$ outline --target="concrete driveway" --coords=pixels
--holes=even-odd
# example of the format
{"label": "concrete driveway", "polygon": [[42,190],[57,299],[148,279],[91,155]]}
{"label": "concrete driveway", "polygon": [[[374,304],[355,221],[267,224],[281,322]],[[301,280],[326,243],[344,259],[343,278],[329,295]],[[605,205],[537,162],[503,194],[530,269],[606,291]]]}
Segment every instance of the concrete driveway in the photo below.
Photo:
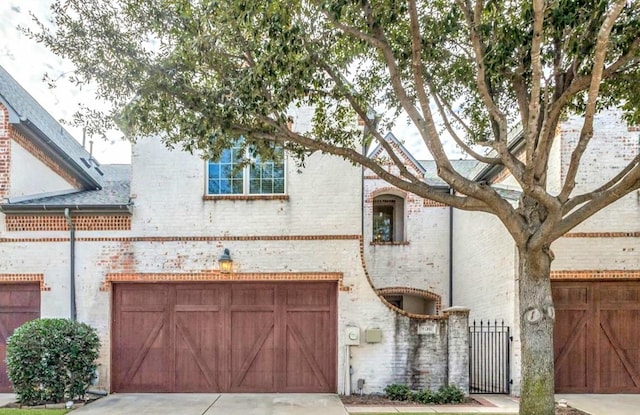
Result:
{"label": "concrete driveway", "polygon": [[593,415],[635,415],[640,414],[640,394],[555,394],[555,400],[566,399],[569,406],[573,407]]}
{"label": "concrete driveway", "polygon": [[169,414],[192,415],[348,415],[338,396],[333,394],[191,394],[113,394],[73,411],[73,415],[130,415],[156,415]]}

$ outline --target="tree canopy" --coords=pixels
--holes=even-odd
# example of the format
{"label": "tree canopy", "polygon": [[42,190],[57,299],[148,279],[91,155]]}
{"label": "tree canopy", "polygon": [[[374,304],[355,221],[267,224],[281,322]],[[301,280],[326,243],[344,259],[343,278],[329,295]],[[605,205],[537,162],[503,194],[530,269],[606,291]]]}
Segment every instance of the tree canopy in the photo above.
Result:
{"label": "tree canopy", "polygon": [[[591,137],[593,115],[604,106],[620,106],[631,123],[640,121],[640,93],[638,57],[639,29],[638,2],[569,0],[546,2],[444,0],[428,1],[372,0],[350,1],[270,1],[120,0],[112,1],[57,0],[52,7],[55,26],[40,23],[40,30],[28,33],[77,65],[72,78],[76,83],[96,82],[99,96],[113,103],[113,111],[107,116],[89,108],[76,119],[95,134],[115,121],[129,138],[158,135],[169,145],[179,144],[188,150],[200,150],[213,159],[239,135],[260,151],[269,151],[268,141],[281,142],[302,161],[309,150],[337,154],[364,165],[398,187],[464,209],[489,211],[499,216],[516,240],[523,243],[531,236],[519,232],[519,215],[488,187],[480,188],[456,172],[446,158],[435,121],[440,118],[459,146],[481,161],[505,166],[535,202],[562,216],[561,226],[542,239],[557,238],[592,213],[583,202],[603,207],[588,196],[570,198],[580,157]],[[354,113],[365,121],[370,138],[385,146],[383,135],[401,111],[406,112],[438,164],[440,177],[466,196],[442,195],[402,167],[391,148],[385,148],[400,168],[401,175],[390,175],[376,162],[357,152],[367,137],[353,126]],[[584,115],[586,120],[565,185],[559,197],[546,194],[546,166],[558,122],[572,111]],[[303,135],[289,130],[287,120],[295,106],[311,106],[315,110],[313,129]],[[527,144],[524,162],[508,151],[509,132],[522,127]],[[607,204],[638,180],[637,166],[627,176],[607,185]],[[478,146],[493,150],[493,156],[473,149]],[[370,115],[372,110],[384,115],[380,123]]]}
{"label": "tree canopy", "polygon": [[[301,162],[313,150],[337,155],[367,167],[394,186],[457,208],[495,213],[509,231],[521,253],[521,312],[549,301],[549,244],[584,220],[640,186],[640,159],[637,155],[629,165],[588,193],[575,193],[576,176],[583,155],[593,135],[593,117],[605,107],[620,107],[629,123],[640,123],[640,4],[634,0],[454,0],[111,0],[56,0],[53,5],[53,26],[39,21],[39,28],[25,31],[59,55],[68,58],[77,66],[72,78],[76,83],[96,82],[99,96],[112,103],[113,111],[105,115],[88,108],[76,119],[94,134],[116,122],[128,137],[158,136],[170,146],[179,145],[214,159],[239,136],[256,151],[268,153],[275,142],[283,145]],[[383,136],[401,113],[406,113],[437,163],[439,176],[457,193],[438,192],[406,168]],[[486,183],[476,183],[457,172],[445,155],[439,122],[460,147],[476,160],[507,169],[522,189],[522,198],[515,208]],[[548,357],[535,362],[536,348],[523,347],[523,413],[549,413],[553,405],[553,380]],[[549,156],[559,122],[573,113],[585,119],[559,194],[551,194],[546,187]],[[314,108],[313,125],[310,131],[298,132],[289,129],[289,116],[299,106]],[[391,174],[384,164],[359,151],[370,140],[383,146],[400,174]],[[516,131],[525,143],[521,153],[516,154],[508,144]],[[528,392],[545,394],[538,407]],[[354,128],[354,117],[364,120],[366,129]],[[548,350],[553,321],[545,329]],[[533,335],[523,327],[523,336]]]}

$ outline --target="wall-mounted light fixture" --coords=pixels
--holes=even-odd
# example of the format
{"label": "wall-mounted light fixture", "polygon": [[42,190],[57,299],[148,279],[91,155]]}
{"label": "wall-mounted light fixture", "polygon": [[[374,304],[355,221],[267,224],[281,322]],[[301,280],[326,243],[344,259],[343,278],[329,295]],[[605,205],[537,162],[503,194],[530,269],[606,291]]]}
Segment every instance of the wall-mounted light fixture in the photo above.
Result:
{"label": "wall-mounted light fixture", "polygon": [[233,265],[233,261],[230,255],[230,252],[228,248],[225,248],[222,255],[220,257],[218,263],[219,261],[219,268],[221,272],[225,273],[229,273],[232,271]]}

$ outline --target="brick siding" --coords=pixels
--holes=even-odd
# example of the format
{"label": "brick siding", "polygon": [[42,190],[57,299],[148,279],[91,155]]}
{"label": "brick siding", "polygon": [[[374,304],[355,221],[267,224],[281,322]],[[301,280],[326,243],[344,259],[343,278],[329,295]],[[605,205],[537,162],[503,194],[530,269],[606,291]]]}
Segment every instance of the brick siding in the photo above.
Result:
{"label": "brick siding", "polygon": [[0,105],[0,200],[8,195],[10,182],[9,180],[11,160],[11,140],[9,137],[9,118],[7,110],[3,105]]}
{"label": "brick siding", "polygon": [[617,280],[624,279],[640,279],[640,270],[553,270],[551,273],[551,280],[602,280],[613,279]]}
{"label": "brick siding", "polygon": [[40,285],[40,291],[49,291],[52,289],[44,284],[44,274],[20,274],[16,273],[14,274],[0,274],[0,284],[5,283],[35,282],[38,282]]}
{"label": "brick siding", "polygon": [[219,281],[337,281],[339,286],[339,291],[349,291],[349,287],[343,286],[343,273],[304,273],[300,272],[284,273],[223,273],[217,270],[194,273],[159,273],[155,274],[139,273],[115,274],[108,274],[103,283],[101,289],[103,291],[109,291],[112,283],[116,282],[196,282]]}
{"label": "brick siding", "polygon": [[[64,216],[60,215],[55,216],[51,215],[6,215],[6,230],[10,232],[29,231],[65,231],[69,229],[67,222]],[[127,215],[87,215],[85,216],[74,216],[72,219],[74,223],[76,230],[83,231],[131,230],[131,216]]]}

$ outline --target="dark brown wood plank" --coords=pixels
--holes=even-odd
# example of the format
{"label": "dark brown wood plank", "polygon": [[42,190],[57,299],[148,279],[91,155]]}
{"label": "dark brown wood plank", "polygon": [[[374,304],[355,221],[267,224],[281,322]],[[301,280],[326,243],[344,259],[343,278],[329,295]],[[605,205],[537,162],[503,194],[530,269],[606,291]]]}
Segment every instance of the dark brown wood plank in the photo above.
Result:
{"label": "dark brown wood plank", "polygon": [[26,322],[40,317],[40,288],[39,283],[2,283],[0,286],[0,393],[11,392],[12,388],[6,372],[6,339],[12,335],[14,330]]}
{"label": "dark brown wood plank", "polygon": [[216,282],[212,283],[194,283],[114,284],[112,338],[112,386],[114,391],[131,392],[336,392],[337,352],[337,283],[297,282]]}
{"label": "dark brown wood plank", "polygon": [[[124,284],[118,283],[113,285],[112,356],[112,391],[117,392],[171,392],[170,377],[166,367],[170,361],[169,350],[169,324],[168,320],[169,300],[169,286],[162,284]],[[133,304],[138,306],[134,309],[130,308]]]}
{"label": "dark brown wood plank", "polygon": [[225,390],[222,384],[221,360],[225,358],[221,353],[227,353],[223,338],[222,322],[222,313],[224,297],[228,296],[228,286],[220,284],[180,284],[175,287],[176,293],[175,297],[176,301],[173,309],[176,332],[175,346],[174,391],[179,392],[219,392]]}
{"label": "dark brown wood plank", "polygon": [[285,372],[284,392],[335,392],[337,385],[336,375],[337,361],[337,317],[336,304],[337,288],[335,284],[329,283],[302,283],[284,285],[285,294],[285,345],[286,355],[284,364]]}
{"label": "dark brown wood plank", "polygon": [[554,332],[554,350],[556,358],[556,391],[564,393],[640,393],[640,343],[637,336],[640,331],[640,281],[594,281],[574,282],[552,282],[552,288],[556,310],[556,326]]}
{"label": "dark brown wood plank", "polygon": [[590,356],[589,333],[590,322],[593,317],[591,309],[592,297],[590,283],[553,283],[552,288],[552,293],[556,309],[556,319],[554,329],[555,386],[557,392],[566,393],[585,393],[590,389]]}

